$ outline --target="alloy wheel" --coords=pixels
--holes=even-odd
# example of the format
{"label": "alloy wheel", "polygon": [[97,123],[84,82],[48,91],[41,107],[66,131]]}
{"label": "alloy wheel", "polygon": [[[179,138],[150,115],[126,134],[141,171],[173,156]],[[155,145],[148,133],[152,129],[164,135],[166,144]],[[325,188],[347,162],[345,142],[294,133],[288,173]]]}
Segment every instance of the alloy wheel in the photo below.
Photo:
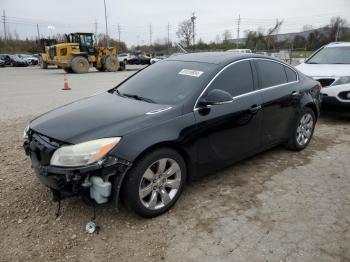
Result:
{"label": "alloy wheel", "polygon": [[297,128],[296,137],[297,143],[301,146],[303,146],[307,144],[311,138],[313,131],[314,125],[314,121],[312,115],[309,113],[307,113],[303,115],[300,120]]}
{"label": "alloy wheel", "polygon": [[174,199],[177,194],[181,184],[181,170],[179,164],[173,159],[167,158],[163,158],[156,161],[149,166],[146,170],[142,176],[139,187],[139,196],[142,203],[147,209],[154,210],[160,209],[166,206]]}

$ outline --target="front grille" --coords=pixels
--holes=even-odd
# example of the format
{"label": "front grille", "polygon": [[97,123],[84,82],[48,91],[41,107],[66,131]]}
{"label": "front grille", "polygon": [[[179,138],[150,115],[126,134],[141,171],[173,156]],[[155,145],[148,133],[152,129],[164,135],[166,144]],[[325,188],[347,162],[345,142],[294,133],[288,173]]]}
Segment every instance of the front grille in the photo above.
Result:
{"label": "front grille", "polygon": [[318,79],[315,79],[321,83],[322,87],[327,87],[331,85],[335,80],[334,78],[322,78]]}
{"label": "front grille", "polygon": [[31,131],[29,137],[30,149],[36,156],[41,165],[45,166],[50,164],[49,163],[54,151],[60,146],[60,142],[54,140],[50,138],[35,132]]}

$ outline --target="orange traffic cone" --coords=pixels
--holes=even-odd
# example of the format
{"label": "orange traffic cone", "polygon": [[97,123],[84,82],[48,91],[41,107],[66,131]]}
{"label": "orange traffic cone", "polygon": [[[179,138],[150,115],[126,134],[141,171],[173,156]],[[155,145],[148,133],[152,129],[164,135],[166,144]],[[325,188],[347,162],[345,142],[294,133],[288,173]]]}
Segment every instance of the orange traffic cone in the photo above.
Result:
{"label": "orange traffic cone", "polygon": [[70,88],[68,83],[66,74],[64,74],[64,86],[62,90],[71,90],[71,88]]}

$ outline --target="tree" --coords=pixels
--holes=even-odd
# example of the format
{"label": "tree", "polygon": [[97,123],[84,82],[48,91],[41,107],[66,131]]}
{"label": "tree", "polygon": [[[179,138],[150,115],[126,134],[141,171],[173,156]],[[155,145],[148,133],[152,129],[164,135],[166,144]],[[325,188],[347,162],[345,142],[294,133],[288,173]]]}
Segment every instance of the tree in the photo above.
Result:
{"label": "tree", "polygon": [[308,31],[309,31],[313,30],[313,26],[311,25],[305,25],[302,27],[302,31],[305,31],[303,32]]}
{"label": "tree", "polygon": [[222,35],[223,41],[224,43],[228,42],[228,40],[232,39],[232,36],[230,31],[229,30],[225,30]]}
{"label": "tree", "polygon": [[307,41],[305,37],[304,36],[296,35],[293,40],[293,48],[305,48],[306,46]]}
{"label": "tree", "polygon": [[280,20],[276,19],[276,23],[275,24],[272,28],[268,29],[266,37],[265,37],[267,45],[267,47],[269,50],[271,46],[272,49],[276,49],[276,34],[278,34],[279,30],[281,27],[283,23],[283,20],[279,21]]}
{"label": "tree", "polygon": [[331,41],[338,41],[345,33],[347,24],[346,20],[341,18],[338,16],[339,17],[334,17],[332,18],[329,26],[328,27],[330,30],[330,35]]}
{"label": "tree", "polygon": [[191,42],[192,38],[193,40],[193,35],[194,35],[192,22],[190,19],[182,21],[178,26],[178,29],[176,33],[177,37],[180,38],[181,42],[185,44],[187,47],[190,46]]}

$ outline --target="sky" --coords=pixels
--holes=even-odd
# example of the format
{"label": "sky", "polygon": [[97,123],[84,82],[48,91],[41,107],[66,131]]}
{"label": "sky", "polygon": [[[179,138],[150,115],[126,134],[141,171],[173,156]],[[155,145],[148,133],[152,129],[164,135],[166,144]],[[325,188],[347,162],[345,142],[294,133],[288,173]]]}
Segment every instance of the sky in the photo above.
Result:
{"label": "sky", "polygon": [[[189,19],[194,11],[196,18],[196,40],[201,39],[207,42],[219,40],[225,30],[230,30],[232,37],[236,39],[238,23],[240,15],[240,37],[244,37],[244,32],[248,30],[267,29],[273,26],[277,18],[284,21],[281,28],[280,33],[295,32],[301,31],[304,25],[310,25],[316,28],[328,24],[332,16],[340,16],[350,22],[350,0],[223,0],[177,0],[173,1],[165,0],[106,0],[108,28],[110,37],[118,39],[118,24],[120,29],[120,39],[130,46],[140,44],[148,44],[157,41],[164,41],[167,37],[168,32],[167,28],[169,23],[170,27],[170,41],[179,41],[176,35],[178,24],[185,19]],[[39,27],[40,36],[48,36],[52,34],[73,32],[78,31],[94,32],[97,23],[97,33],[105,33],[104,5],[103,0],[0,0],[0,11],[2,16],[5,10],[6,18],[6,29],[12,33],[16,31],[21,38],[37,36],[37,23]],[[4,35],[3,17],[1,18],[0,35]],[[152,29],[152,40],[150,36],[150,24]],[[54,27],[51,31],[48,26]]]}

